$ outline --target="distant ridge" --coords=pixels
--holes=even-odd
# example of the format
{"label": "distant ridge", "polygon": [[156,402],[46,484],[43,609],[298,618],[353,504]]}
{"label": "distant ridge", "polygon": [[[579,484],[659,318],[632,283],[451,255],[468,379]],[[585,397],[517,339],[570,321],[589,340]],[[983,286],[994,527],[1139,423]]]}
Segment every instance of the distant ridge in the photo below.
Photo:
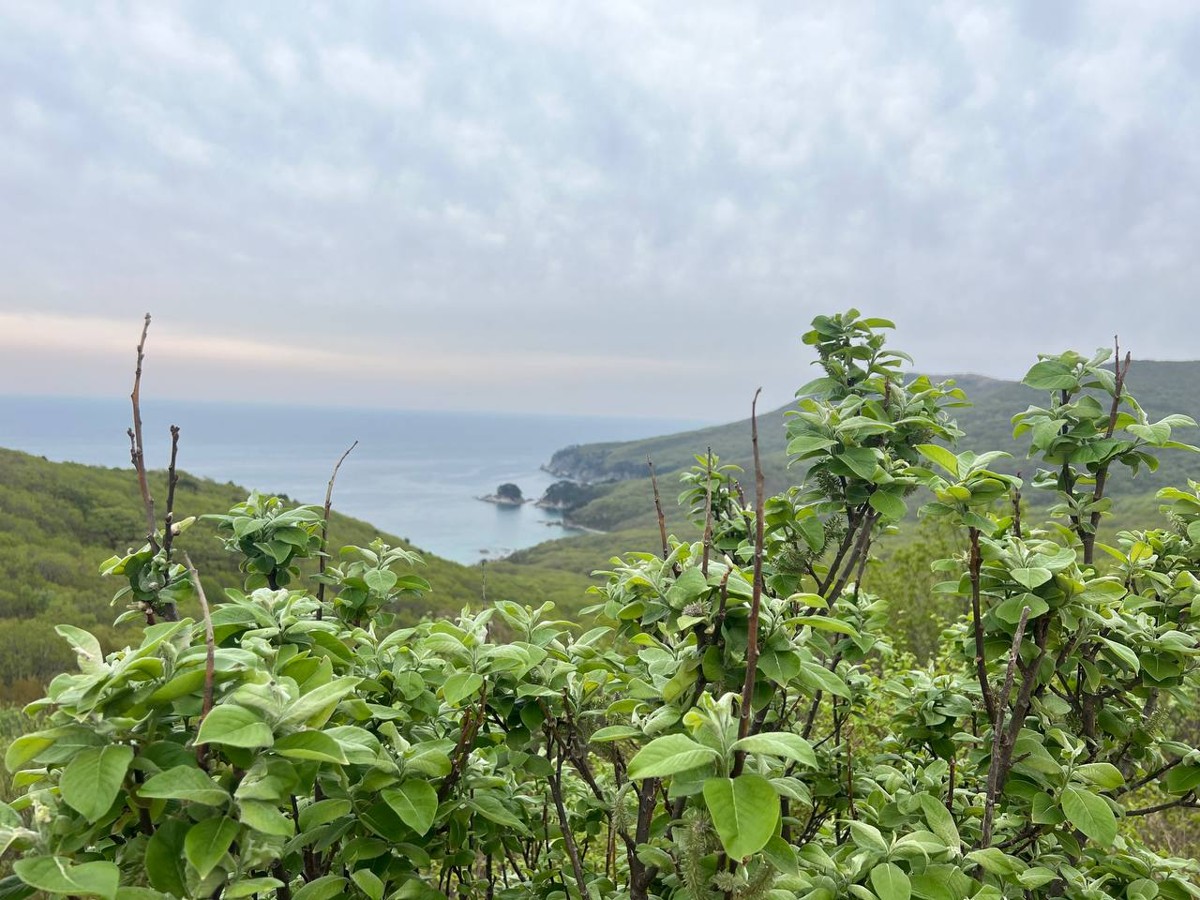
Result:
{"label": "distant ridge", "polygon": [[[652,520],[652,501],[646,464],[647,456],[655,463],[666,498],[674,500],[676,478],[672,475],[695,464],[695,456],[710,447],[723,463],[732,463],[748,469],[752,460],[749,420],[635,441],[584,444],[559,449],[545,467],[560,477],[596,483],[613,483],[610,492],[571,513],[571,519],[585,526],[607,530],[644,526]],[[1010,417],[1030,406],[1045,403],[1046,395],[1015,381],[968,373],[931,377],[936,381],[953,379],[966,393],[973,406],[952,411],[959,425],[966,433],[960,449],[1001,449],[1014,455],[1007,467],[1010,471],[1027,470],[1024,447],[1012,439]],[[1200,360],[1184,361],[1134,360],[1127,384],[1152,419],[1180,412],[1200,421]],[[797,478],[787,467],[784,414],[795,406],[791,403],[760,415],[760,442],[768,491],[780,491]],[[1168,484],[1184,483],[1188,477],[1200,480],[1200,454],[1172,452],[1163,455],[1163,465],[1157,473],[1141,472],[1135,480],[1116,479],[1114,495],[1149,494]],[[1186,441],[1200,444],[1200,431],[1180,435]]]}

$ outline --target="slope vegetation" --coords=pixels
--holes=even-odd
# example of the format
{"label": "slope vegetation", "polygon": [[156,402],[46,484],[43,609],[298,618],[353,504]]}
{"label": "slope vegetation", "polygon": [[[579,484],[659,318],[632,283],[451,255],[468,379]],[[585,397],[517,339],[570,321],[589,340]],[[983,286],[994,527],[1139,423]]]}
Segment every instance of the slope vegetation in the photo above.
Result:
{"label": "slope vegetation", "polygon": [[[678,472],[695,464],[695,456],[709,448],[724,462],[751,469],[750,421],[744,421],[637,441],[590,444],[565,448],[555,453],[547,468],[564,477],[594,482],[612,482],[603,495],[571,513],[572,520],[586,527],[608,530],[652,527],[654,520],[653,496],[646,466],[647,457],[653,460],[668,509],[668,521],[674,530],[686,527],[672,503]],[[974,375],[952,376],[973,403],[954,412],[960,426],[967,434],[962,449],[1002,449],[1014,454],[1006,469],[1032,476],[1032,467],[1024,461],[1024,446],[1013,439],[1009,420],[1015,413],[1045,402],[1045,394],[1015,382]],[[1177,411],[1200,420],[1200,393],[1188,387],[1200,383],[1200,361],[1173,362],[1135,361],[1128,382],[1130,391],[1138,397],[1152,419]],[[768,493],[778,492],[798,478],[787,470],[785,417],[792,404],[760,415],[760,442]],[[1158,473],[1141,472],[1135,480],[1118,479],[1114,493],[1118,499],[1149,496],[1160,487],[1200,477],[1200,454],[1169,454]],[[1195,441],[1199,436],[1193,433],[1181,439]]]}
{"label": "slope vegetation", "polygon": [[[122,610],[109,602],[119,584],[98,574],[100,562],[141,542],[145,524],[134,471],[47,461],[21,452],[0,449],[0,700],[24,701],[40,694],[45,681],[72,663],[69,647],[54,631],[53,623],[68,622],[95,632],[109,650],[130,638],[110,625]],[[570,609],[579,607],[592,580],[566,567],[546,567],[533,562],[521,566],[504,561],[468,567],[427,555],[421,573],[435,589],[409,608],[397,611],[402,622],[413,622],[424,616],[454,615],[467,604],[478,604],[485,589],[488,599],[509,599],[533,605],[551,599]],[[206,593],[218,599],[225,588],[241,586],[242,579],[209,523],[201,521],[183,535],[177,546],[188,552],[205,579]],[[181,474],[176,493],[176,518],[224,512],[247,495],[245,488]],[[328,546],[366,545],[378,535],[393,546],[407,546],[400,539],[380,534],[372,525],[334,513]],[[161,503],[165,473],[150,473]]]}

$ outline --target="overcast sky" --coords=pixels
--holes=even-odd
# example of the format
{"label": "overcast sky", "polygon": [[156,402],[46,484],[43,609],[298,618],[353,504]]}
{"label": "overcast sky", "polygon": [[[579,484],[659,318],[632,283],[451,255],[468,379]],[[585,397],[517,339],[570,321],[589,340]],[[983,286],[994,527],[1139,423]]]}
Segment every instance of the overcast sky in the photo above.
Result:
{"label": "overcast sky", "polygon": [[0,0],[0,393],[126,393],[141,313],[154,312],[146,390],[160,397],[237,398],[424,408],[532,410],[675,415],[717,420],[743,415],[758,384],[774,406],[809,377],[810,353],[797,340],[814,314],[853,306],[898,321],[895,342],[928,371],[1019,375],[1038,352],[1108,345],[1115,330],[1140,358],[1200,358],[1200,7],[1192,0],[1124,2],[646,2],[140,3]]}

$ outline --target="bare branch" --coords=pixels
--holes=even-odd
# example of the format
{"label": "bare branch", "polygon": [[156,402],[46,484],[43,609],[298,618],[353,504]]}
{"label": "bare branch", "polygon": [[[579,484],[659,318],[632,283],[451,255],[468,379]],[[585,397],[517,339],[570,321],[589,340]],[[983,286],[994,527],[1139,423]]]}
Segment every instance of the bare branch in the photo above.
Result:
{"label": "bare branch", "polygon": [[1002,750],[1002,741],[1004,733],[1004,720],[1008,707],[1008,699],[1012,691],[1015,673],[1020,657],[1020,650],[1031,609],[1027,604],[1022,611],[1014,636],[1002,690],[994,705],[992,747],[988,774],[984,817],[982,827],[982,847],[990,847],[996,797],[1002,785],[1007,761]]}
{"label": "bare branch", "polygon": [[156,530],[156,519],[153,499],[150,492],[146,474],[140,405],[140,386],[143,367],[145,343],[151,320],[150,314],[146,313],[137,352],[134,384],[130,397],[132,406],[133,426],[128,433],[131,439],[131,460],[136,470],[146,515],[147,529],[147,539],[156,554],[159,548],[155,534]]}
{"label": "bare branch", "polygon": [[[751,426],[756,491],[755,508],[756,518],[755,529],[754,576],[751,607],[748,622],[746,672],[743,688],[738,735],[740,740],[749,734],[751,714],[751,702],[755,684],[758,653],[758,632],[763,584],[764,510],[764,480],[760,456],[757,420],[757,401],[761,393],[761,387],[755,393],[752,403]],[[733,777],[740,775],[746,755],[740,751],[735,758]]]}
{"label": "bare branch", "polygon": [[169,567],[174,534],[174,511],[175,491],[178,480],[176,465],[180,432],[179,425],[170,425],[171,443],[170,461],[168,471],[168,490],[164,523],[163,550]]}
{"label": "bare branch", "polygon": [[[1105,437],[1110,439],[1114,433],[1119,414],[1120,403],[1124,392],[1124,383],[1131,365],[1131,353],[1127,351],[1123,365],[1120,356],[1119,336],[1114,336],[1114,365],[1115,381],[1113,395]],[[1089,521],[1090,529],[1080,534],[1085,565],[1090,565],[1094,563],[1096,533],[1102,516],[1101,511],[1093,509]],[[1103,499],[1112,460],[1102,464],[1095,475],[1095,481],[1092,495],[1093,503]]]}
{"label": "bare branch", "polygon": [[[586,900],[591,900],[591,896],[574,836],[569,824],[564,804],[562,786],[562,773],[564,757],[560,746],[555,771],[549,780],[551,791],[560,825],[561,834],[571,863],[580,895]],[[548,763],[550,758],[552,745],[548,729],[546,750]]]}
{"label": "bare branch", "polygon": [[663,559],[669,558],[669,546],[665,521],[665,516],[661,501],[656,474],[652,460],[647,456],[647,464],[649,468],[651,479],[658,526],[660,534]]}
{"label": "bare branch", "polygon": [[706,476],[705,523],[702,541],[703,551],[701,571],[703,576],[707,580],[712,538],[713,520],[713,503],[712,492],[713,460],[711,446],[707,448],[706,463]]}
{"label": "bare branch", "polygon": [[[329,521],[331,513],[333,490],[336,478],[341,466],[350,453],[356,448],[359,441],[355,440],[352,444],[342,455],[333,468],[327,487],[325,498],[320,551],[318,562],[318,574],[323,575],[326,568],[328,533]],[[325,582],[319,581],[317,591],[318,604],[323,604],[325,591]],[[316,616],[318,620],[322,618],[323,608],[319,605]]]}
{"label": "bare branch", "polygon": [[977,528],[969,528],[970,549],[969,566],[975,649],[976,672],[989,722],[995,722],[995,707],[989,682],[987,677],[980,592],[980,580],[982,560],[979,542],[980,534]]}

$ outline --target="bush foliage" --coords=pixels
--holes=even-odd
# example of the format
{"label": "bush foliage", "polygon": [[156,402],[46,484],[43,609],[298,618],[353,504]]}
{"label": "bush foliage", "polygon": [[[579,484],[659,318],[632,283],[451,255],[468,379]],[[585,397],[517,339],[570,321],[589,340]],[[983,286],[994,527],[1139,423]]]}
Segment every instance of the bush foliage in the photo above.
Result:
{"label": "bush foliage", "polygon": [[[0,894],[137,897],[418,898],[811,898],[1198,898],[1197,862],[1152,851],[1135,826],[1146,815],[1193,816],[1200,782],[1196,735],[1174,723],[1195,685],[1200,602],[1200,484],[1161,492],[1166,525],[1097,541],[1110,476],[1154,465],[1161,450],[1193,451],[1174,437],[1186,417],[1149,421],[1103,354],[1042,357],[1025,380],[1049,398],[1015,417],[1041,468],[1031,484],[1054,495],[1051,522],[1022,522],[1017,477],[996,470],[997,455],[949,450],[959,433],[950,413],[966,399],[953,384],[901,377],[902,355],[885,347],[886,322],[849,314],[817,317],[803,341],[814,348],[824,375],[804,388],[788,427],[788,454],[808,469],[803,483],[772,497],[743,498],[730,470],[706,454],[686,478],[684,499],[704,537],[614,559],[582,628],[558,618],[553,606],[502,602],[392,631],[390,607],[426,586],[410,571],[415,555],[380,544],[345,549],[312,591],[297,564],[320,550],[321,515],[254,498],[215,520],[248,580],[205,616],[178,619],[175,605],[200,591],[199,575],[156,543],[105,564],[134,598],[127,615],[149,621],[139,645],[108,654],[87,630],[58,626],[79,664],[32,705],[41,729],[14,740],[6,756],[20,795],[0,808],[0,845],[22,854]],[[926,666],[893,648],[895,611],[872,586],[867,563],[880,535],[896,528],[922,489],[925,516],[955,549],[937,564],[937,592],[965,611]]]}

